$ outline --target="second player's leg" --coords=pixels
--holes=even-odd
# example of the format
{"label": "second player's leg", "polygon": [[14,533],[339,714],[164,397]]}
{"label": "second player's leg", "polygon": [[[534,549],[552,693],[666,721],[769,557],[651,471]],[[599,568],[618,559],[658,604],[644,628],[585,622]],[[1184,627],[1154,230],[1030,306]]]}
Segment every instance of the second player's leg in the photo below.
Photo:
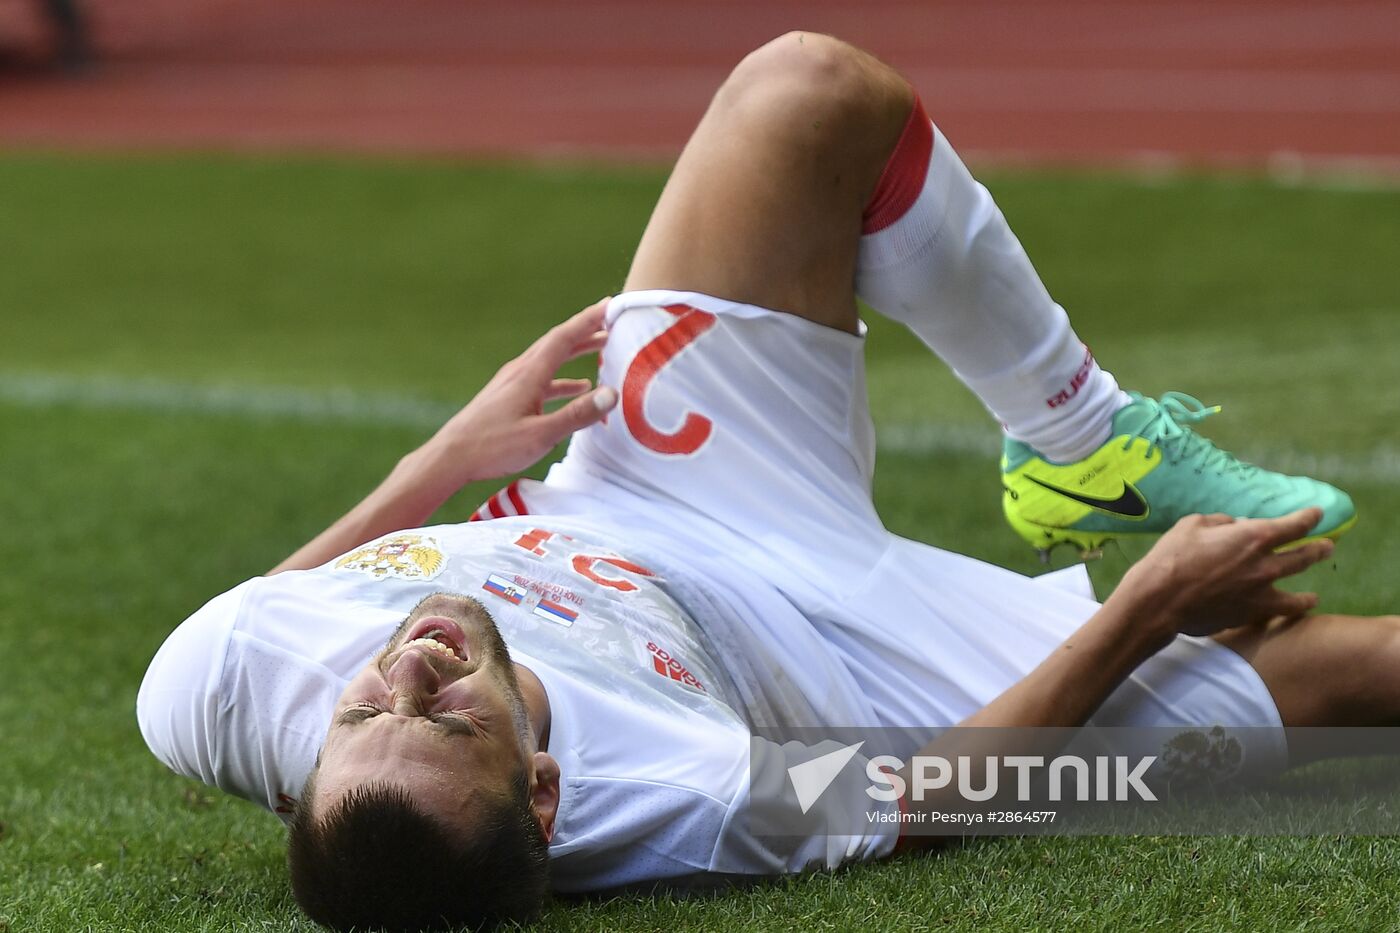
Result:
{"label": "second player's leg", "polygon": [[854,283],[862,216],[911,110],[913,96],[906,82],[891,69],[853,47],[821,34],[792,32],[765,45],[745,58],[721,87],[682,154],[645,231],[625,285],[628,291],[658,288],[693,291],[799,315],[850,332],[857,328]]}
{"label": "second player's leg", "polygon": [[1358,617],[1334,615],[1319,615],[1293,620],[1278,619],[1268,625],[1229,630],[1215,638],[1242,656],[1254,667],[1267,687],[1286,726],[1392,726],[1400,724],[1400,616]]}

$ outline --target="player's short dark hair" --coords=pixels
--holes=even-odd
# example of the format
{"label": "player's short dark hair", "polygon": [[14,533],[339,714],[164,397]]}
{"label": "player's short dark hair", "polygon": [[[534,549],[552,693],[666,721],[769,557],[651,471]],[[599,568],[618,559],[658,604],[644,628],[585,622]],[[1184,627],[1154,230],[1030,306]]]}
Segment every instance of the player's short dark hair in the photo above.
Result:
{"label": "player's short dark hair", "polygon": [[403,788],[381,783],[353,790],[317,820],[310,815],[315,773],[308,782],[294,815],[288,842],[288,863],[294,897],[310,919],[340,931],[351,928],[414,931],[463,926],[486,930],[503,921],[527,922],[539,909],[546,894],[548,875],[547,845],[529,806],[528,783],[522,771],[504,796],[487,797],[476,814],[475,830],[467,839],[427,815]]}

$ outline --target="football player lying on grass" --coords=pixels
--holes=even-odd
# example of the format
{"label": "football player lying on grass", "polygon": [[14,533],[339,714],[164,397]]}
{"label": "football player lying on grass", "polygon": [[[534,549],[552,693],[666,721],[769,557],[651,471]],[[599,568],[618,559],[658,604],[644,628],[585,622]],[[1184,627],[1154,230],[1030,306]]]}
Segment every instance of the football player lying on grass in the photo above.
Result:
{"label": "football player lying on grass", "polygon": [[[899,824],[872,820],[860,831],[765,837],[748,817],[789,804],[751,781],[751,737],[802,727],[909,727],[908,757],[934,729],[949,726],[1259,726],[1393,723],[1400,715],[1400,619],[1311,615],[1317,600],[1274,585],[1326,557],[1355,516],[1350,499],[1329,485],[1244,465],[1194,432],[1208,409],[1177,393],[1156,400],[1121,391],[1074,334],[985,189],[973,180],[902,78],[866,54],[829,37],[794,32],[753,51],[723,84],[676,166],[639,245],[623,294],[564,321],[500,371],[471,402],[344,517],[276,568],[215,598],[172,633],[150,666],[137,703],[142,735],[169,767],[281,812],[291,825],[288,854],[293,892],[310,917],[331,925],[403,928],[530,917],[547,892],[786,873],[890,855],[899,846]],[[1087,551],[1116,536],[1167,532],[1102,605],[1092,599],[1082,567],[1036,580],[891,534],[872,507],[873,432],[865,401],[858,296],[907,325],[977,393],[1005,429],[1005,508],[1014,530],[1040,549],[1064,542]],[[570,434],[569,454],[543,480],[510,483],[466,523],[420,527],[463,484],[524,470]],[[1288,762],[1279,730],[1242,733],[1251,762]],[[603,350],[597,383],[555,376],[569,359]],[[797,761],[794,744],[772,743],[778,774]]]}

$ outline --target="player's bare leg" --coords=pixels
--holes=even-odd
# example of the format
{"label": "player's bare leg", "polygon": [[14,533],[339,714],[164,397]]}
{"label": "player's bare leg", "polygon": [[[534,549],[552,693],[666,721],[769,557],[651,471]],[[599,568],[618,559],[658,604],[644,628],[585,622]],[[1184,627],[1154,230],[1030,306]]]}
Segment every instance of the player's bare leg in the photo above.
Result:
{"label": "player's bare leg", "polygon": [[782,36],[748,55],[723,84],[684,150],[646,228],[626,282],[627,291],[657,288],[688,290],[796,314],[853,333],[857,326],[854,284],[863,213],[907,119],[914,98],[908,84],[891,69],[853,47],[821,34],[795,32]]}
{"label": "player's bare leg", "polygon": [[[973,181],[945,139],[939,138],[905,79],[867,54],[832,37],[795,31],[752,52],[727,79],[683,152],[638,249],[626,287],[691,290],[798,314],[853,331],[856,291],[880,311],[908,325],[980,395],[1000,421],[1048,447],[1056,440],[1071,454],[1086,442],[1101,443],[1113,410],[1127,401],[1109,375],[1096,368],[1084,374],[1084,349],[1062,309],[1053,302],[985,189]],[[1073,397],[1047,409],[1044,398],[1074,382]]]}
{"label": "player's bare leg", "polygon": [[1400,628],[1400,616],[1358,617],[1323,614],[1230,630],[1215,637],[1245,658],[1264,680],[1286,726],[1400,726]]}

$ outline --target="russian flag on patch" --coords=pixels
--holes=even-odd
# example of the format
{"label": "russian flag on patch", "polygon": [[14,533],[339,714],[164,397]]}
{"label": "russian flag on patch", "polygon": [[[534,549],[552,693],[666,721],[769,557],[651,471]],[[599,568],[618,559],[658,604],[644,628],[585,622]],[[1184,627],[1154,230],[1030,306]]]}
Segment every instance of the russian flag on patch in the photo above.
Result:
{"label": "russian flag on patch", "polygon": [[536,615],[566,627],[571,626],[578,617],[578,612],[563,605],[546,598],[542,598],[531,612]]}
{"label": "russian flag on patch", "polygon": [[527,591],[504,577],[497,574],[489,574],[487,580],[483,585],[482,589],[500,597],[515,605],[520,605]]}

